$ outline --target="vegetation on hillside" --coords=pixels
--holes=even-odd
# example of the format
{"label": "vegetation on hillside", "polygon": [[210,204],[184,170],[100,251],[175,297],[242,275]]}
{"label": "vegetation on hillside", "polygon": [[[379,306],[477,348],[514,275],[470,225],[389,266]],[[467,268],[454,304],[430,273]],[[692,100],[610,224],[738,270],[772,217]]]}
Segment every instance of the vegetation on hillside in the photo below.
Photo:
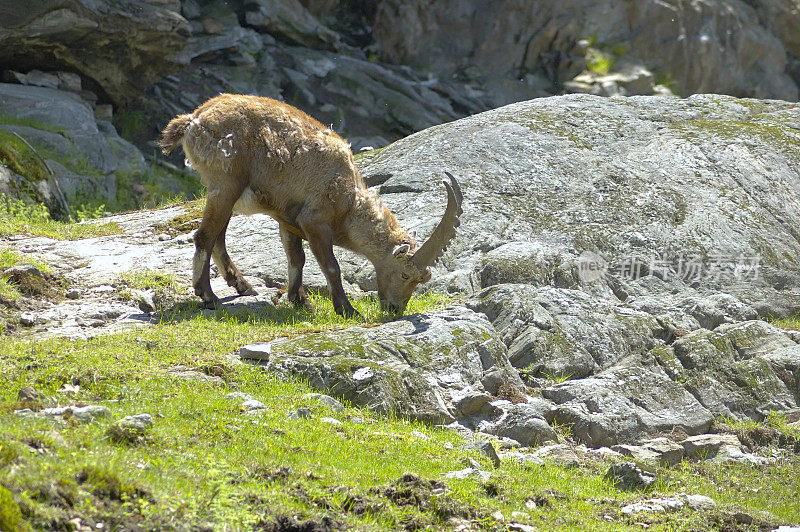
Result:
{"label": "vegetation on hillside", "polygon": [[[190,313],[192,303],[176,307],[154,327],[84,340],[58,338],[47,341],[0,337],[0,496],[3,530],[63,530],[85,526],[110,530],[229,530],[460,529],[508,530],[511,522],[547,530],[647,530],[752,529],[776,524],[800,522],[796,458],[768,468],[685,462],[673,468],[657,468],[658,481],[652,493],[622,492],[604,478],[607,462],[587,460],[575,467],[504,460],[496,470],[485,456],[464,447],[464,440],[454,432],[401,419],[379,417],[370,411],[349,407],[339,413],[304,395],[311,391],[305,383],[284,379],[229,357],[245,343],[365,323],[336,316],[328,299],[313,294],[314,314],[283,304],[259,314],[237,315],[225,311]],[[636,500],[683,492],[711,496],[719,506],[710,512],[624,514],[621,508]],[[104,406],[109,413],[84,424],[68,410],[57,416],[34,416],[53,404]],[[114,431],[115,419],[146,413],[153,417],[153,428],[139,436],[119,439]],[[171,288],[174,280],[148,272],[133,272],[120,279],[120,289]],[[412,300],[410,312],[422,312],[448,304],[446,297],[432,295]],[[370,325],[384,319],[374,298],[354,303]],[[488,478],[447,479],[444,474],[476,464],[489,473]],[[236,391],[263,403],[264,408],[248,412]],[[749,525],[735,521],[741,511],[753,518]],[[793,430],[773,419],[773,428]]]}

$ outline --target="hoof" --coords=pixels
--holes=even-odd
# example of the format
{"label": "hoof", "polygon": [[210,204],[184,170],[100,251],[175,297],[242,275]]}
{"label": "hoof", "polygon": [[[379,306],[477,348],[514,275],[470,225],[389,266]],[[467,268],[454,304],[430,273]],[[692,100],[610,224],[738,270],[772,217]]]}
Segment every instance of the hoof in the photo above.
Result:
{"label": "hoof", "polygon": [[218,298],[214,297],[208,299],[203,299],[201,307],[205,309],[216,310],[221,308],[221,304]]}
{"label": "hoof", "polygon": [[299,298],[297,299],[291,299],[289,300],[297,310],[305,310],[311,312],[314,310],[312,305],[307,298]]}
{"label": "hoof", "polygon": [[256,296],[259,294],[258,293],[252,286],[248,285],[246,287],[242,288],[237,288],[237,292],[242,296]]}
{"label": "hoof", "polygon": [[354,308],[349,305],[345,308],[339,309],[335,309],[336,313],[346,318],[362,318],[361,314]]}

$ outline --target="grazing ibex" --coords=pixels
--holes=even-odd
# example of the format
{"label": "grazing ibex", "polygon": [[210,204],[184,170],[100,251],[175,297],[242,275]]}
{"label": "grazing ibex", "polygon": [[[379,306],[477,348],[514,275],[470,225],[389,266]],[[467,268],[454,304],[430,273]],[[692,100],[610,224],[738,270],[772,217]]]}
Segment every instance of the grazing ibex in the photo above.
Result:
{"label": "grazing ibex", "polygon": [[225,233],[233,211],[246,214],[266,213],[278,221],[281,240],[288,259],[287,298],[297,305],[310,307],[302,285],[302,270],[305,260],[301,239],[306,239],[326,278],[335,310],[340,315],[351,316],[357,313],[348,300],[342,285],[340,268],[332,249],[333,244],[358,252],[372,262],[376,270],[379,299],[384,308],[398,312],[404,310],[416,286],[431,279],[430,266],[441,256],[459,224],[462,196],[457,181],[448,173],[449,181],[444,181],[449,201],[442,219],[427,241],[418,250],[413,238],[400,228],[396,218],[377,196],[368,190],[357,169],[348,143],[334,132],[303,112],[287,104],[264,97],[222,94],[207,101],[192,113],[176,116],[164,129],[160,145],[167,155],[181,142],[188,162],[199,173],[208,193],[201,224],[194,237],[193,287],[206,306],[215,306],[218,300],[211,290],[209,270],[211,256],[229,285],[245,296],[256,293],[230,259],[225,246]]}

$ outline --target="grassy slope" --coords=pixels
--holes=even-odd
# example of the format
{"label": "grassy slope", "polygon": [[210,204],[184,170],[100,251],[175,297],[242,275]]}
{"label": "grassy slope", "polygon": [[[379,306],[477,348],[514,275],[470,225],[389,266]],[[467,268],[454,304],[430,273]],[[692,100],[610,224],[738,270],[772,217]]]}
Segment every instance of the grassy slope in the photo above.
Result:
{"label": "grassy slope", "polygon": [[[450,517],[470,517],[486,529],[505,530],[497,510],[507,521],[516,510],[515,520],[542,527],[569,530],[625,530],[647,521],[655,529],[705,529],[709,519],[724,523],[733,510],[769,510],[782,522],[800,522],[796,462],[764,471],[751,467],[692,464],[661,471],[658,493],[690,492],[710,495],[723,506],[712,517],[684,512],[629,520],[619,513],[621,505],[644,496],[619,492],[601,478],[607,466],[590,463],[576,469],[519,465],[506,461],[488,480],[447,480],[448,491],[396,482],[405,473],[440,481],[444,472],[463,468],[462,459],[472,456],[490,470],[487,459],[462,449],[459,437],[447,431],[395,419],[382,419],[352,408],[337,414],[301,397],[309,391],[303,383],[282,381],[252,366],[231,364],[226,355],[245,343],[353,323],[334,317],[329,301],[316,296],[313,316],[280,304],[277,311],[244,319],[221,312],[187,319],[180,312],[156,327],[82,341],[0,339],[0,484],[8,490],[34,529],[57,529],[76,516],[91,526],[152,529],[179,528],[205,523],[215,529],[251,529],[291,515],[301,520],[331,518],[340,525],[362,529],[445,527]],[[81,425],[69,419],[59,423],[16,417],[17,391],[29,385],[66,404],[105,404],[114,419],[146,412],[154,416],[155,426],[146,438],[134,443],[114,443],[105,434],[111,418]],[[245,392],[268,405],[262,415],[248,416],[239,411],[239,403],[224,397],[233,390]],[[225,384],[179,379],[166,373],[178,365],[221,377]],[[302,405],[311,408],[312,419],[288,420],[287,415]],[[362,313],[380,318],[374,302],[360,302]],[[417,310],[442,304],[440,298],[417,301]],[[319,421],[326,416],[340,419],[341,426]]]}
{"label": "grassy slope", "polygon": [[[463,449],[459,437],[447,431],[398,419],[382,419],[351,407],[338,414],[302,398],[310,390],[302,382],[282,381],[253,366],[232,364],[227,355],[246,343],[311,331],[344,327],[357,323],[334,315],[329,300],[314,295],[315,314],[308,314],[284,305],[260,315],[236,316],[222,311],[196,316],[194,303],[178,305],[157,326],[89,340],[54,339],[43,341],[0,336],[0,522],[0,530],[69,529],[74,518],[93,528],[102,521],[106,529],[264,529],[304,521],[358,529],[417,528],[442,529],[454,524],[452,519],[471,518],[473,527],[504,531],[511,520],[557,530],[624,530],[646,526],[651,530],[758,529],[758,525],[800,523],[798,458],[766,469],[691,463],[658,471],[657,496],[683,492],[710,495],[721,506],[711,513],[642,514],[631,518],[619,513],[624,504],[655,495],[620,492],[602,478],[609,464],[589,461],[574,469],[518,464],[508,460],[495,471],[484,457]],[[18,417],[12,410],[23,407],[41,408],[42,404],[20,404],[17,393],[28,385],[66,405],[99,404],[109,408],[113,416],[83,426],[68,418],[58,422]],[[4,218],[4,234],[20,231],[75,237],[105,231],[103,224],[81,228],[35,217],[22,208],[16,215]],[[112,442],[106,431],[115,419],[149,412],[156,421],[150,434],[138,442]],[[132,288],[151,288],[168,300],[171,292],[182,290],[169,275],[130,271],[119,278],[119,298]],[[464,468],[463,459],[472,457],[493,473],[488,481],[471,479],[442,481],[445,472]],[[253,418],[240,411],[239,402],[224,398],[233,390],[248,393],[269,407]],[[446,306],[447,298],[428,296],[414,299],[408,313]],[[167,371],[178,367],[221,378],[209,383],[177,378]],[[369,323],[385,320],[372,299],[355,303]],[[302,406],[310,407],[312,418],[291,420],[286,415]],[[757,517],[752,525],[737,524],[732,516],[739,510]],[[4,251],[2,266],[20,263],[20,257]],[[321,417],[336,417],[342,425],[321,422]],[[13,285],[1,288],[13,296]]]}

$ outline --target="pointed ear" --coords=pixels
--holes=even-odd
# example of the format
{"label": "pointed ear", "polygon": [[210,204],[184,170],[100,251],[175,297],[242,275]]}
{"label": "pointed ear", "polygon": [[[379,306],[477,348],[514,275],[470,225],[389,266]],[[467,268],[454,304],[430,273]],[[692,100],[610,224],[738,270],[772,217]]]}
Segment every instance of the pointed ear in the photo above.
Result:
{"label": "pointed ear", "polygon": [[398,258],[406,254],[410,251],[410,245],[405,243],[395,247],[392,253],[395,258]]}

